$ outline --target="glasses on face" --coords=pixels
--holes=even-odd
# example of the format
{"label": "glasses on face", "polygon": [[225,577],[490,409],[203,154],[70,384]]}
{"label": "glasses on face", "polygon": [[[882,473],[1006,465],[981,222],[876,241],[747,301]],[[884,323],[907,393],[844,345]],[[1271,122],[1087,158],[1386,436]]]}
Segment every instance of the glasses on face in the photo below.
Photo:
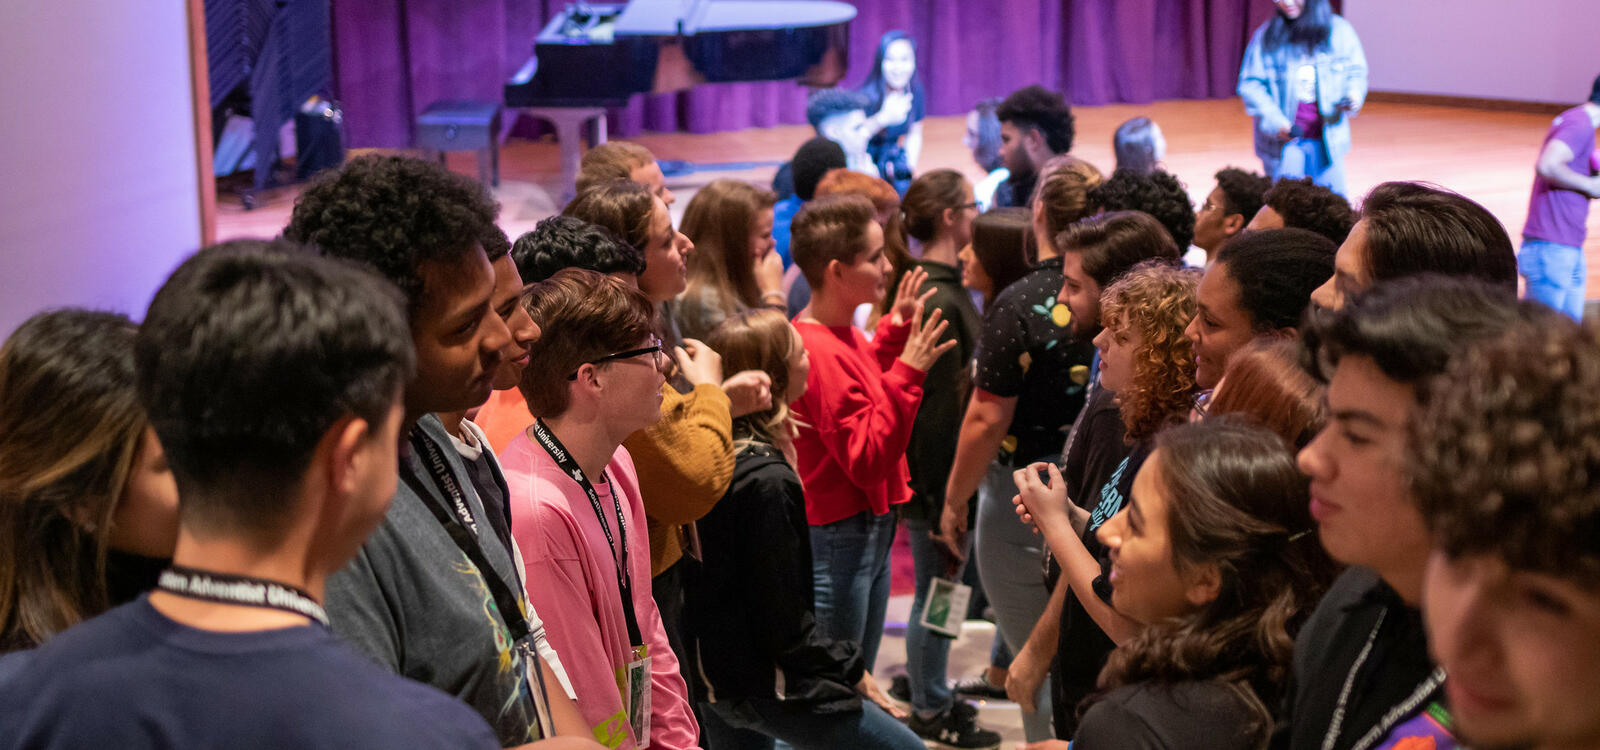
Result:
{"label": "glasses on face", "polygon": [[[650,340],[652,345],[645,347],[611,354],[585,362],[585,364],[598,365],[608,361],[619,360],[642,356],[646,354],[652,355],[652,364],[659,369],[663,366],[665,356],[663,344],[657,337],[652,336]],[[575,371],[568,376],[568,380],[575,380],[578,373]]]}
{"label": "glasses on face", "polygon": [[1214,389],[1199,392],[1194,398],[1194,402],[1191,411],[1191,421],[1207,418],[1210,403],[1214,393]]}

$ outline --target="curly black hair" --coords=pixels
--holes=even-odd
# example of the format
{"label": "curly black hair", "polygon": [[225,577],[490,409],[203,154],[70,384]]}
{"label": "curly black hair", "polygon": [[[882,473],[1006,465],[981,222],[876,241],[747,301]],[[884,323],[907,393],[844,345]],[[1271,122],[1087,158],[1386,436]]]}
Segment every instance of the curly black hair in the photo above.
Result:
{"label": "curly black hair", "polygon": [[496,223],[499,205],[480,182],[450,172],[434,162],[404,156],[367,156],[351,160],[342,168],[319,177],[297,198],[291,218],[283,233],[285,238],[313,246],[323,254],[357,261],[371,266],[403,290],[412,314],[422,305],[423,283],[417,268],[425,261],[449,262],[482,248],[491,261],[508,254],[511,242]]}
{"label": "curly black hair", "polygon": [[1195,212],[1183,184],[1174,176],[1163,170],[1141,173],[1125,169],[1117,171],[1107,180],[1089,191],[1089,203],[1091,210],[1108,212],[1126,210],[1141,211],[1157,219],[1168,231],[1182,252],[1192,244],[1195,224]]}
{"label": "curly black hair", "polygon": [[1283,219],[1285,227],[1307,229],[1329,238],[1337,245],[1342,245],[1357,219],[1356,213],[1345,198],[1325,187],[1315,185],[1310,177],[1297,179],[1279,179],[1263,196],[1264,204],[1270,207]]}
{"label": "curly black hair", "polygon": [[641,274],[645,267],[644,257],[638,250],[617,239],[606,229],[574,217],[558,215],[541,220],[534,229],[521,235],[512,246],[511,256],[525,285],[545,280],[563,268],[576,267],[607,274],[616,273]]}
{"label": "curly black hair", "polygon": [[1272,186],[1271,180],[1261,174],[1234,167],[1227,167],[1215,173],[1215,177],[1224,197],[1223,215],[1242,215],[1246,224],[1254,217],[1264,203],[1264,195]]}
{"label": "curly black hair", "polygon": [[1226,267],[1228,274],[1239,286],[1239,304],[1250,316],[1256,331],[1262,333],[1297,327],[1313,291],[1333,276],[1336,247],[1329,239],[1308,230],[1285,228],[1245,232],[1223,247],[1216,257],[1216,265]]}
{"label": "curly black hair", "polygon": [[1414,385],[1443,372],[1453,357],[1475,344],[1499,336],[1516,322],[1517,310],[1513,293],[1479,279],[1435,274],[1421,274],[1379,282],[1354,297],[1338,310],[1314,309],[1306,314],[1301,327],[1302,361],[1309,373],[1326,384],[1342,358],[1348,356],[1370,357],[1387,379]]}
{"label": "curly black hair", "polygon": [[1047,146],[1053,153],[1062,154],[1071,151],[1075,136],[1075,121],[1069,105],[1061,94],[1037,85],[1031,85],[1013,92],[1004,99],[995,110],[996,117],[1002,123],[1010,122],[1020,128],[1031,128],[1037,130],[1044,136]]}
{"label": "curly black hair", "polygon": [[1501,558],[1513,569],[1545,573],[1590,587],[1600,587],[1600,486],[1593,479],[1600,474],[1600,329],[1593,321],[1581,326],[1536,302],[1518,302],[1518,322],[1501,335],[1478,346],[1471,357],[1454,357],[1446,374],[1427,383],[1429,407],[1414,420],[1411,451],[1414,494],[1438,548],[1453,557],[1488,553]]}
{"label": "curly black hair", "polygon": [[819,129],[823,121],[835,115],[855,110],[865,110],[869,104],[865,95],[852,90],[836,88],[818,90],[809,97],[806,109],[807,122],[815,129]]}

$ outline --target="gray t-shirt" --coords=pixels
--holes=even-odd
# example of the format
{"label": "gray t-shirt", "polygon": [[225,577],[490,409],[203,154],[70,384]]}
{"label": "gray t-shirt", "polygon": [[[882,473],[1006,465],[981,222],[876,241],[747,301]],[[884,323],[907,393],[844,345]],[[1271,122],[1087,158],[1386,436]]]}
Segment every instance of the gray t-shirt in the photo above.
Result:
{"label": "gray t-shirt", "polygon": [[[326,608],[335,633],[398,674],[434,686],[472,706],[492,726],[503,745],[513,746],[541,739],[525,660],[514,644],[483,575],[497,575],[525,602],[512,555],[488,523],[479,521],[477,539],[492,570],[482,571],[462,552],[425,502],[448,508],[446,495],[420,457],[411,452],[400,461],[401,479],[387,515],[348,566],[328,580]],[[486,519],[486,512],[450,437],[436,417],[428,414],[416,424],[437,447],[461,487],[473,518]],[[428,490],[430,498],[418,497],[407,474]]]}

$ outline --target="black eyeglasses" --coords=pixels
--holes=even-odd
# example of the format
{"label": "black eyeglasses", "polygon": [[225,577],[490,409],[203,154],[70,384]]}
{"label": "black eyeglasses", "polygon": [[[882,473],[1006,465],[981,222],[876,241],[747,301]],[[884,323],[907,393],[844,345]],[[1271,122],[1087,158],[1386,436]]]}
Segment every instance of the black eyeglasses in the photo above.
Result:
{"label": "black eyeglasses", "polygon": [[[610,354],[584,363],[597,365],[608,361],[624,359],[641,356],[647,354],[653,355],[653,363],[657,368],[661,366],[664,353],[664,346],[657,338],[651,337],[653,345],[646,347]],[[568,380],[575,380],[578,373],[575,371],[568,376]]]}

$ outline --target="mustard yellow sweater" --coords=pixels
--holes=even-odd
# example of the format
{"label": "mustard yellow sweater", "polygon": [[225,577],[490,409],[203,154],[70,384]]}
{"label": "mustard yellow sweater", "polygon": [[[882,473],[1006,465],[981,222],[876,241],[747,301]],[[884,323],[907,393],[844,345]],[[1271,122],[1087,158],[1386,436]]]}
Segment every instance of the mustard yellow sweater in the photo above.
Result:
{"label": "mustard yellow sweater", "polygon": [[624,442],[635,464],[647,518],[652,576],[656,576],[682,558],[682,526],[704,517],[725,494],[731,481],[735,463],[729,398],[714,384],[701,384],[684,396],[667,384],[662,387],[661,419],[653,426],[630,435]]}

